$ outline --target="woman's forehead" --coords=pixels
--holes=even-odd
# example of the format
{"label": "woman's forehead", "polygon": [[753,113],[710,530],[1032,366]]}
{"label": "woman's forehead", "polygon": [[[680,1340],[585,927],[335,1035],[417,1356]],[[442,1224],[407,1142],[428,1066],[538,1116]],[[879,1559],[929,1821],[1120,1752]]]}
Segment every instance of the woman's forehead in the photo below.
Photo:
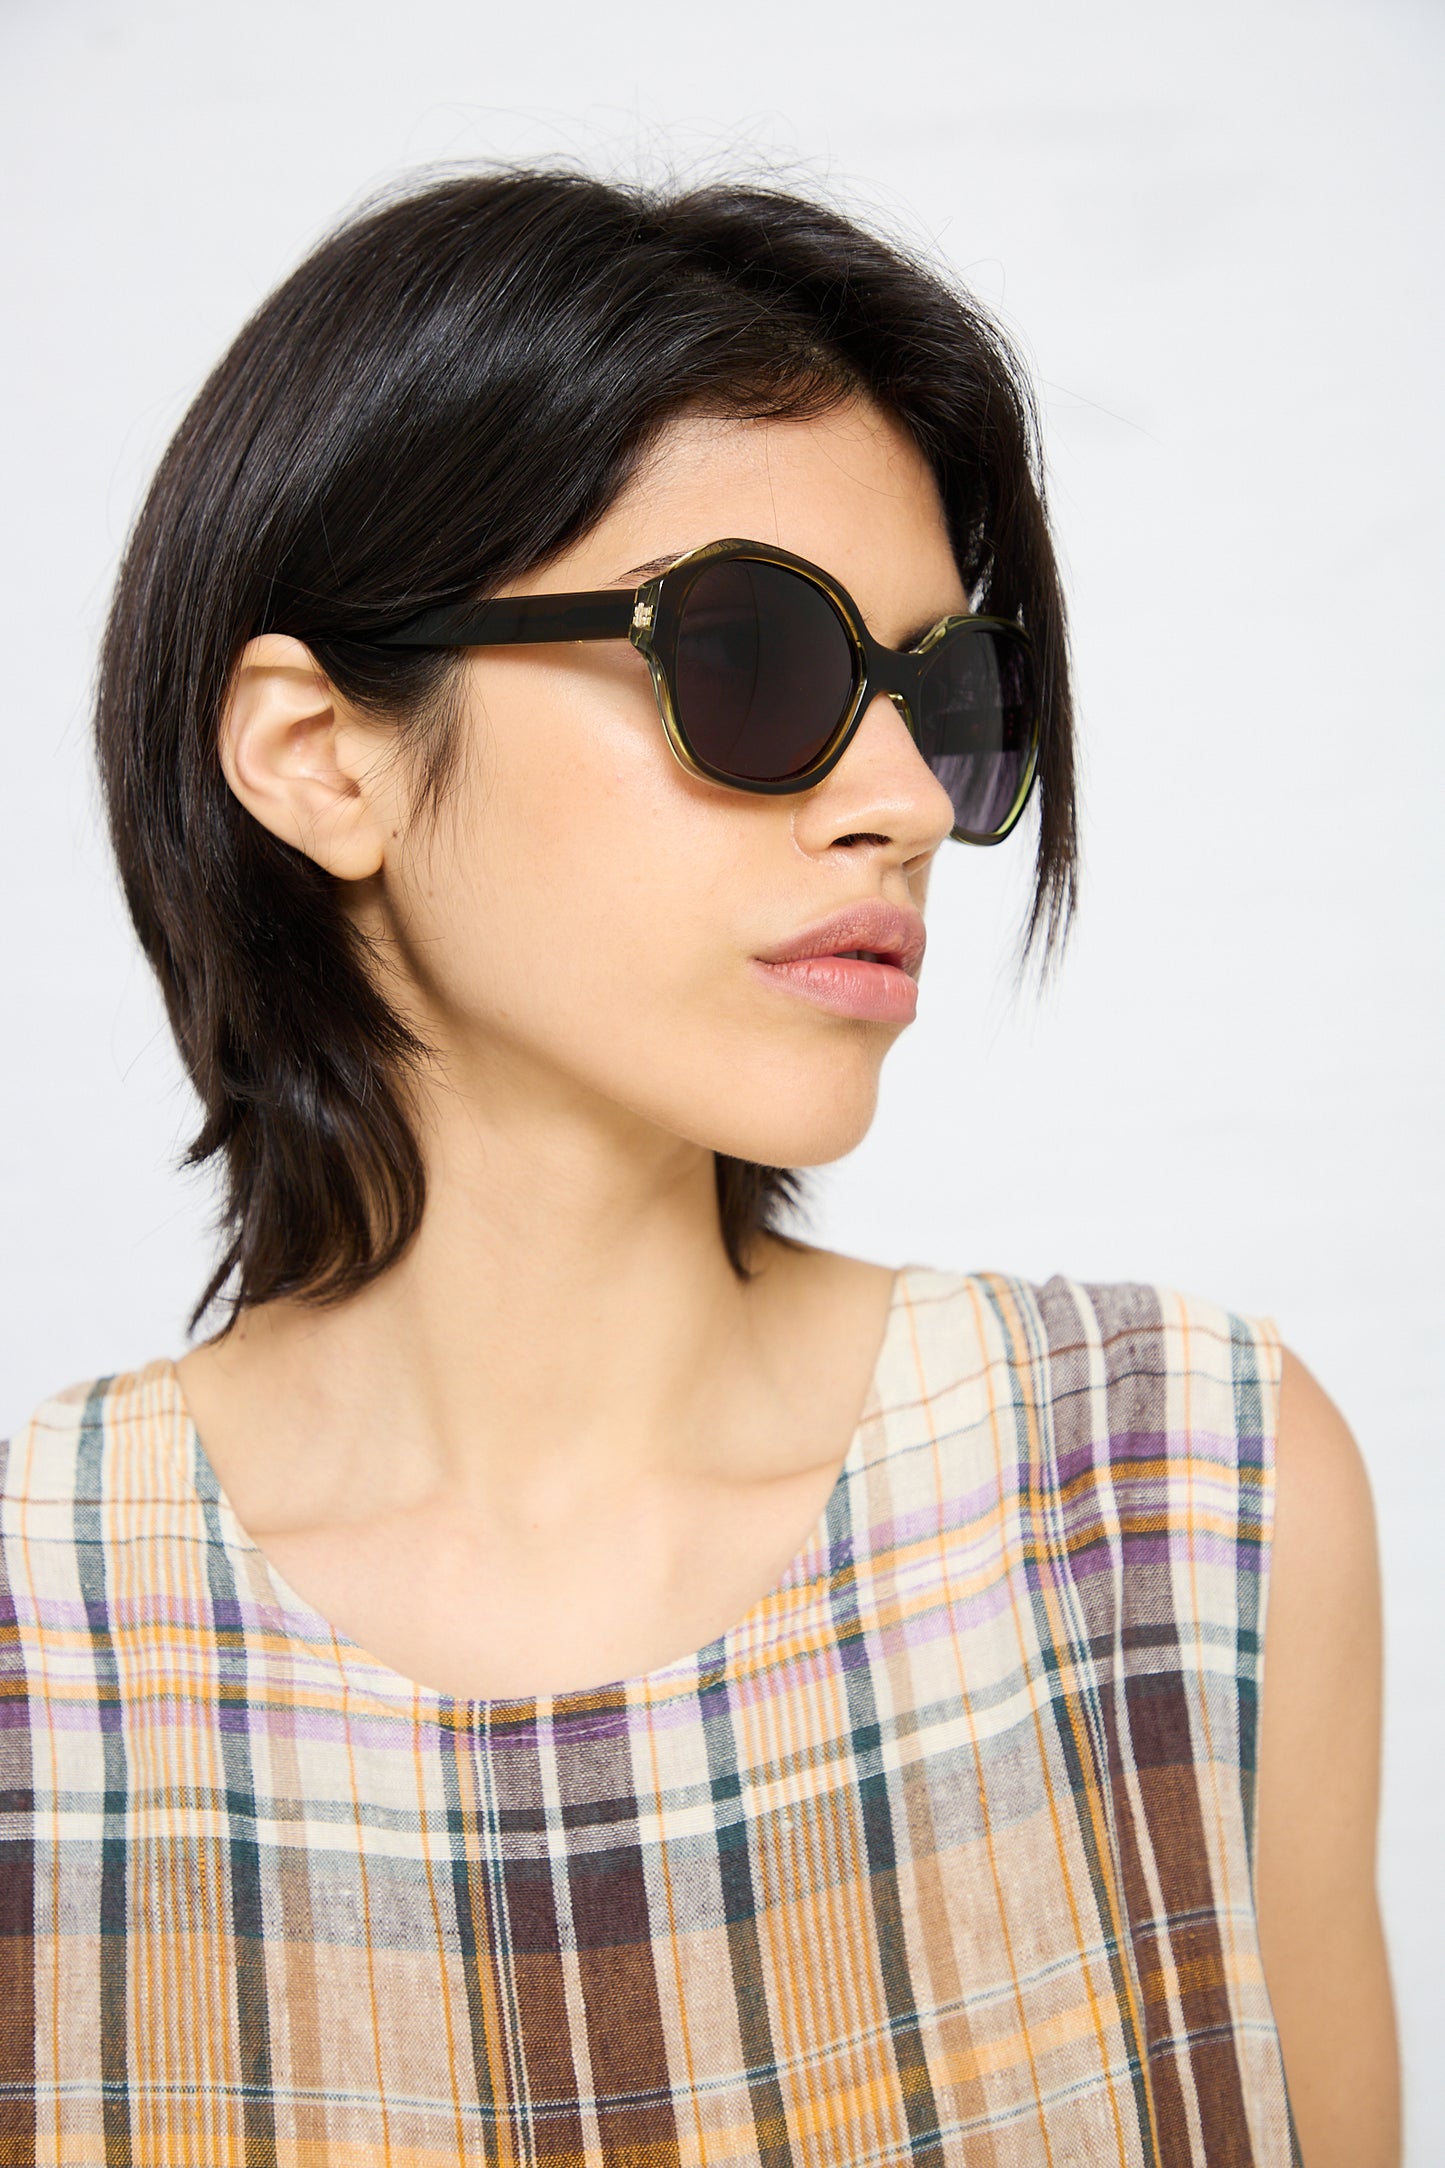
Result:
{"label": "woman's forehead", "polygon": [[898,564],[905,581],[948,579],[953,560],[937,483],[926,461],[902,427],[875,407],[854,400],[815,417],[747,419],[683,415],[666,425],[629,481],[594,526],[524,584],[555,588],[559,569],[577,586],[630,585],[659,572],[686,551],[733,534],[775,543],[826,567],[847,582],[850,568],[860,577],[878,555]]}

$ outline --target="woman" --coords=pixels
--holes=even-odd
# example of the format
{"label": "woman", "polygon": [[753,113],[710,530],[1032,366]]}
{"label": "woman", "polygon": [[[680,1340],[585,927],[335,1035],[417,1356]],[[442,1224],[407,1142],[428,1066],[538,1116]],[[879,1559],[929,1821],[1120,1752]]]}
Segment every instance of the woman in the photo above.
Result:
{"label": "woman", "polygon": [[8,1800],[4,2157],[61,2161],[1307,2162],[1365,2168],[1397,2159],[1395,2048],[1373,1870],[1380,1613],[1368,1486],[1350,1432],[1271,1326],[1168,1290],[863,1263],[782,1234],[796,1169],[837,1159],[867,1131],[884,1054],[915,1013],[931,864],[954,843],[999,844],[1037,812],[1031,944],[1056,950],[1072,906],[1074,827],[1064,624],[1027,392],[996,332],[934,273],[816,204],[742,185],[669,196],[525,169],[425,184],[339,230],[267,302],[208,382],[163,462],[127,553],[105,644],[97,714],[102,773],[128,901],[206,1115],[191,1157],[226,1169],[226,1247],[195,1315],[227,1305],[214,1338],[50,1401],[11,1447],[4,1477]]}

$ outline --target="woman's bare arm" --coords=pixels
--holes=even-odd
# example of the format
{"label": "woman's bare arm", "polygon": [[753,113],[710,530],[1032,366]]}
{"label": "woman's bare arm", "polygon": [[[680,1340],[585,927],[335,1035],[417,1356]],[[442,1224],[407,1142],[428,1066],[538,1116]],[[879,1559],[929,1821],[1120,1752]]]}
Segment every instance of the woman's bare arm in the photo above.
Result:
{"label": "woman's bare arm", "polygon": [[1286,1349],[1278,1430],[1276,1514],[1262,1689],[1258,1806],[1257,1904],[1262,1953],[1306,2168],[1396,2168],[1400,2158],[1399,2071],[1392,1992],[1376,1893],[1375,1857],[1380,1765],[1382,1636],[1379,1565],[1371,1491],[1358,1446],[1338,1409],[1305,1367]]}

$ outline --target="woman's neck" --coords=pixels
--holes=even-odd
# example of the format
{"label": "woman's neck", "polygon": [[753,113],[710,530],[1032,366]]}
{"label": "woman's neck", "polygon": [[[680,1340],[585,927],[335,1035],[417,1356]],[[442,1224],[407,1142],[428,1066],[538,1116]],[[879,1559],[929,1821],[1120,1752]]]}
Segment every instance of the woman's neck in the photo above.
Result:
{"label": "woman's neck", "polygon": [[761,1239],[750,1282],[734,1275],[721,1240],[711,1155],[677,1156],[650,1194],[566,1179],[557,1165],[531,1170],[526,1194],[436,1179],[420,1234],[401,1262],[360,1294],[328,1310],[281,1302],[243,1314],[232,1333],[181,1358],[179,1381],[210,1461],[243,1527],[293,1589],[337,1628],[402,1675],[450,1693],[482,1697],[556,1690],[644,1672],[710,1640],[772,1586],[822,1512],[862,1410],[886,1325],[893,1273],[834,1253]]}
{"label": "woman's neck", "polygon": [[[181,1358],[180,1376],[204,1436],[201,1409],[248,1445],[248,1484],[263,1520],[289,1524],[405,1508],[442,1496],[469,1507],[527,1480],[565,1483],[568,1469],[608,1467],[629,1481],[663,1458],[675,1466],[680,1440],[705,1457],[714,1434],[731,1435],[767,1392],[787,1393],[794,1322],[807,1307],[818,1254],[762,1237],[754,1249],[755,1279],[740,1282],[723,1247],[712,1152],[662,1133],[621,1108],[547,1105],[544,1089],[529,1107],[519,1092],[495,1093],[485,1119],[475,1094],[435,1091],[421,1110],[429,1193],[421,1227],[402,1259],[360,1292],[329,1308],[283,1300],[243,1312],[229,1333]],[[274,1462],[274,1484],[264,1481],[263,1460]]]}

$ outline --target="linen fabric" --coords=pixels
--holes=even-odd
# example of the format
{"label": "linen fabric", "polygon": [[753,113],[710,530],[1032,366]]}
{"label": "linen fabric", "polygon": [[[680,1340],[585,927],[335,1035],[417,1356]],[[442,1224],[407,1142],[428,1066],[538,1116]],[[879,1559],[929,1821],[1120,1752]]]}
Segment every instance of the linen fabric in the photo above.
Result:
{"label": "linen fabric", "polygon": [[1298,2157],[1252,1903],[1257,1726],[1281,1354],[1274,1326],[1159,1287],[947,1272],[916,1264],[900,1270],[869,1398],[823,1518],[776,1588],[706,1649],[618,1686],[533,1700],[461,1702],[402,1678],[332,1628],[270,1567],[221,1492],[168,1360],[70,1389],[42,1407],[0,1463],[0,2162],[433,2168],[442,2162],[1023,2167],[1066,2163],[1281,2168]]}

